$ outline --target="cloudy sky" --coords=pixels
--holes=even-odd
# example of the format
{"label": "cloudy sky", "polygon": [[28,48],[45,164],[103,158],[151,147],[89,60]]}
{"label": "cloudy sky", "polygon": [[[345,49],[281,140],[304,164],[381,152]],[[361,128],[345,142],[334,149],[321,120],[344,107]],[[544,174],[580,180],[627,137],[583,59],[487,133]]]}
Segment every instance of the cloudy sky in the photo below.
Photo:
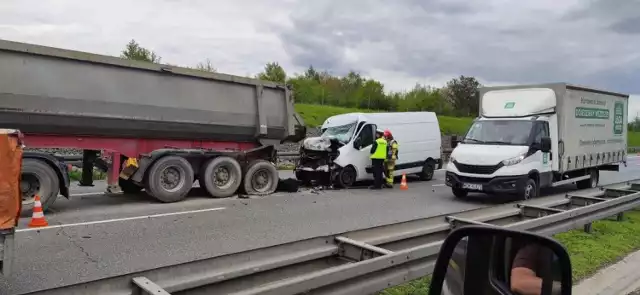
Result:
{"label": "cloudy sky", "polygon": [[164,62],[182,65],[192,65],[209,58],[219,71],[239,75],[251,75],[260,71],[266,62],[277,61],[290,73],[303,71],[310,64],[338,75],[352,69],[384,82],[389,91],[409,88],[417,82],[439,86],[455,75],[472,75],[488,85],[563,81],[632,94],[630,118],[640,111],[640,0],[495,0],[473,1],[451,0],[313,0],[245,0],[239,1],[213,0],[4,0],[0,4],[0,38],[117,56],[125,44],[132,38],[158,53]]}

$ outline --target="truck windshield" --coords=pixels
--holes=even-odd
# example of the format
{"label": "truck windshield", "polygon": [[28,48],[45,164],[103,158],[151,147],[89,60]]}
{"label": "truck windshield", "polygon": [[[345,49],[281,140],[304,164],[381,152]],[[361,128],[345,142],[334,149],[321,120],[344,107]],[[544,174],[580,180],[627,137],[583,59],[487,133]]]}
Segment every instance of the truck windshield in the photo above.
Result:
{"label": "truck windshield", "polygon": [[349,124],[325,128],[321,136],[324,137],[329,137],[334,138],[344,143],[349,142],[355,130],[356,122]]}
{"label": "truck windshield", "polygon": [[462,142],[470,144],[485,144],[508,145],[520,145],[524,146],[528,145],[529,138],[533,125],[533,121],[515,120],[485,120],[474,122]]}

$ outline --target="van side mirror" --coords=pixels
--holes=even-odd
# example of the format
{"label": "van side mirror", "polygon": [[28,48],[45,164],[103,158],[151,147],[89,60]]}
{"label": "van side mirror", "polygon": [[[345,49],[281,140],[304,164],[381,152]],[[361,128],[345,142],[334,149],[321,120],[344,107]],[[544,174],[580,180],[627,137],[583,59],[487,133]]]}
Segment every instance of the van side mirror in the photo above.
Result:
{"label": "van side mirror", "polygon": [[551,138],[549,137],[542,137],[541,140],[540,150],[544,153],[549,153],[551,150]]}
{"label": "van side mirror", "polygon": [[476,290],[487,290],[486,294],[551,294],[570,295],[572,291],[572,278],[570,258],[565,248],[553,239],[528,232],[511,230],[499,227],[470,225],[459,228],[450,233],[443,243],[437,258],[432,277],[429,295],[460,294],[476,294]]}

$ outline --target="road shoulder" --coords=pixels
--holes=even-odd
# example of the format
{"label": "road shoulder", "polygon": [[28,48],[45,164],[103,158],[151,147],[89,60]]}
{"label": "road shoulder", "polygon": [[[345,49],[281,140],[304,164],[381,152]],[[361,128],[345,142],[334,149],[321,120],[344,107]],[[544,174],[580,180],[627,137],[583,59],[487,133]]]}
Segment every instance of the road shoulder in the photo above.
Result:
{"label": "road shoulder", "polygon": [[640,251],[637,251],[627,256],[617,263],[600,270],[593,276],[582,281],[573,287],[573,294],[590,295],[621,294],[629,294],[640,289],[640,272],[637,271],[638,265],[640,265]]}

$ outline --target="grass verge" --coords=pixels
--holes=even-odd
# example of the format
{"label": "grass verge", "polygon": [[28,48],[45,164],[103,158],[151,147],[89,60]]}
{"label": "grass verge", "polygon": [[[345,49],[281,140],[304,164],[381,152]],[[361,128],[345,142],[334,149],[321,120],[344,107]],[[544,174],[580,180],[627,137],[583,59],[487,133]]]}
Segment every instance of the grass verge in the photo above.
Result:
{"label": "grass verge", "polygon": [[[296,104],[295,109],[303,118],[306,124],[311,127],[320,127],[326,119],[332,116],[340,114],[356,112],[368,113],[373,112],[380,112],[373,110],[368,110],[352,108],[347,108],[331,106],[304,104]],[[442,135],[465,135],[472,122],[473,118],[456,117],[442,116],[438,115],[438,119]],[[640,146],[640,132],[628,132],[628,147],[636,147]]]}
{"label": "grass verge", "polygon": [[[69,172],[69,176],[71,181],[77,181],[81,180],[82,176],[82,174],[81,170],[73,170]],[[93,180],[102,180],[106,179],[106,173],[99,171],[95,170],[93,174]]]}
{"label": "grass verge", "polygon": [[[295,107],[296,112],[301,115],[307,126],[314,127],[318,127],[322,125],[326,119],[332,116],[340,114],[358,112],[364,113],[379,112],[383,111],[369,110],[361,109],[319,105],[303,104],[296,104]],[[446,135],[459,134],[457,135],[465,134],[472,122],[472,118],[462,118],[443,116],[438,116],[441,132]]]}
{"label": "grass verge", "polygon": [[[600,269],[616,262],[640,248],[640,235],[636,234],[640,231],[640,209],[625,212],[623,222],[607,219],[594,222],[592,228],[592,233],[586,233],[581,230],[574,230],[554,235],[555,239],[566,247],[570,255],[572,267],[574,284],[594,274]],[[430,280],[430,276],[387,289],[378,294],[382,295],[409,295],[428,294]]]}

